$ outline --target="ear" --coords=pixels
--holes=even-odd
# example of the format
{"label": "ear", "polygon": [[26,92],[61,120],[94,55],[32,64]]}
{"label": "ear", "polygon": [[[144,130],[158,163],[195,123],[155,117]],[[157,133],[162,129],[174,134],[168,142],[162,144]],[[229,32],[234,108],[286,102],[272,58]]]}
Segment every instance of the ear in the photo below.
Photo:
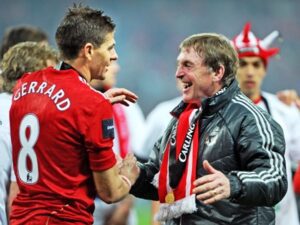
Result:
{"label": "ear", "polygon": [[215,71],[213,73],[213,81],[217,82],[221,82],[225,72],[225,68],[223,64],[220,64],[219,68]]}
{"label": "ear", "polygon": [[90,43],[86,43],[83,48],[82,51],[83,49],[83,53],[84,57],[88,59],[89,60],[93,59],[92,58],[92,56],[94,52],[93,53],[94,49],[94,46]]}

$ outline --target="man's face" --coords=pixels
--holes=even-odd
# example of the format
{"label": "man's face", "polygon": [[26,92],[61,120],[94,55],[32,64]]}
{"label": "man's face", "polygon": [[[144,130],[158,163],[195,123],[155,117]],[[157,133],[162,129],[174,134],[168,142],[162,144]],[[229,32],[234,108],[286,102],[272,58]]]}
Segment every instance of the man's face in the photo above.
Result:
{"label": "man's face", "polygon": [[115,47],[114,32],[111,32],[106,35],[104,42],[99,48],[95,48],[93,49],[93,53],[90,70],[91,70],[91,78],[94,79],[98,79],[102,80],[105,79],[105,74],[108,70],[108,68],[110,65],[112,61],[117,60],[118,56],[116,52]]}
{"label": "man's face", "polygon": [[240,64],[239,68],[237,72],[237,79],[239,83],[241,89],[244,94],[250,98],[253,97],[257,97],[259,94],[260,96],[261,86],[264,78],[266,74],[266,72],[264,64],[261,58],[259,57],[242,57],[244,58],[240,58]]}
{"label": "man's face", "polygon": [[202,97],[209,97],[213,95],[213,73],[211,69],[206,66],[202,64],[202,59],[192,47],[188,48],[183,48],[179,54],[177,58],[177,64],[176,77],[182,85],[182,91],[183,101],[187,103],[193,103],[200,104]]}
{"label": "man's face", "polygon": [[104,73],[105,79],[103,80],[97,80],[95,79],[91,81],[90,85],[98,90],[109,88],[111,88],[115,86],[116,82],[117,82],[116,77],[120,69],[120,67],[116,60],[113,60],[108,69],[105,74]]}

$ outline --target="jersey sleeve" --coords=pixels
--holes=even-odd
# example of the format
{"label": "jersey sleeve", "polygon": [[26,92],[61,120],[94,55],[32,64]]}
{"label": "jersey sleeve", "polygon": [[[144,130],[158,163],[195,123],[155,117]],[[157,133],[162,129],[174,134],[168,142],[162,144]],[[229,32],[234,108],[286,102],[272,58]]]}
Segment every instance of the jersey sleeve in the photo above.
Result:
{"label": "jersey sleeve", "polygon": [[85,137],[85,146],[87,150],[89,159],[90,165],[91,170],[96,171],[101,171],[106,170],[112,167],[116,164],[116,158],[114,153],[112,149],[113,145],[114,131],[114,127],[112,109],[112,105],[105,99],[98,104],[96,104],[90,116],[88,117],[87,126]]}

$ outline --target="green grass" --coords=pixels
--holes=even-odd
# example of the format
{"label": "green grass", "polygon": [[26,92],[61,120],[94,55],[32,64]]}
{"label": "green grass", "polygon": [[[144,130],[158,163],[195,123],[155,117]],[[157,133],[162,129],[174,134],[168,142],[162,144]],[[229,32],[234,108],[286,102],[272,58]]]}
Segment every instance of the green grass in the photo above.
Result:
{"label": "green grass", "polygon": [[135,202],[135,208],[137,212],[138,216],[138,225],[150,225],[151,223],[152,218],[151,217],[151,201],[142,200],[140,199],[136,199]]}

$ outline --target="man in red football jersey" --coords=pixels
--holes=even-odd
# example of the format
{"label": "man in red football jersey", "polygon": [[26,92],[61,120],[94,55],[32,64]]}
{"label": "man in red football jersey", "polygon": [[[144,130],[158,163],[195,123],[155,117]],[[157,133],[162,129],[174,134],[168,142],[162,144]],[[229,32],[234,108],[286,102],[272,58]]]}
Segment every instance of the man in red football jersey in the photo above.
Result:
{"label": "man in red football jersey", "polygon": [[103,15],[104,12],[76,5],[69,10],[56,31],[56,41],[64,61],[56,68],[49,67],[43,70],[24,75],[15,86],[10,113],[10,118],[13,153],[13,163],[20,191],[13,203],[10,221],[12,225],[21,224],[93,224],[92,213],[94,209],[93,201],[96,194],[107,203],[119,201],[127,195],[139,171],[136,165],[136,159],[131,155],[127,156],[121,164],[117,164],[116,155],[112,152],[114,128],[111,102],[116,101],[126,103],[126,100],[135,101],[137,97],[125,89],[111,90],[103,94],[92,89],[88,83],[93,79],[104,79],[105,72],[112,61],[118,58],[115,48],[114,32],[115,26],[110,17]]}

